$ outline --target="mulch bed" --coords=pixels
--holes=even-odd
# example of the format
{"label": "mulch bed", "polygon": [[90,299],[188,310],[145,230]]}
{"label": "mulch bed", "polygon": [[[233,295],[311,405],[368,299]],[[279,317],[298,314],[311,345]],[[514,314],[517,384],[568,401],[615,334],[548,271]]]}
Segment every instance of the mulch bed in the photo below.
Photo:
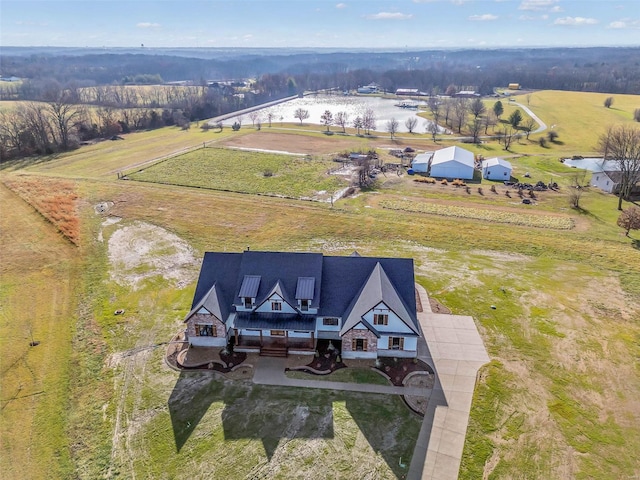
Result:
{"label": "mulch bed", "polygon": [[434,313],[450,314],[452,313],[450,309],[443,305],[437,300],[430,297],[430,301],[431,311]]}
{"label": "mulch bed", "polygon": [[188,370],[194,370],[199,369],[216,371],[222,373],[228,373],[232,371],[232,368],[244,362],[247,358],[247,354],[244,352],[235,352],[231,354],[227,355],[223,355],[222,352],[219,355],[220,359],[228,366],[224,367],[218,363],[214,362],[207,364],[194,367],[180,367]]}
{"label": "mulch bed", "polygon": [[413,372],[422,372],[432,374],[434,373],[431,367],[421,360],[399,358],[394,360],[393,358],[387,357],[380,357],[380,367],[374,367],[376,368],[385,374],[390,377],[391,382],[396,386],[403,386],[403,381],[407,375]]}
{"label": "mulch bed", "polygon": [[310,374],[319,375],[327,375],[339,369],[348,367],[342,361],[342,357],[339,362],[337,358],[340,354],[340,352],[336,347],[334,350],[330,350],[325,347],[319,342],[318,347],[318,351],[319,355],[306,365],[310,369],[302,368],[293,368],[295,369],[288,368],[284,371],[299,371]]}

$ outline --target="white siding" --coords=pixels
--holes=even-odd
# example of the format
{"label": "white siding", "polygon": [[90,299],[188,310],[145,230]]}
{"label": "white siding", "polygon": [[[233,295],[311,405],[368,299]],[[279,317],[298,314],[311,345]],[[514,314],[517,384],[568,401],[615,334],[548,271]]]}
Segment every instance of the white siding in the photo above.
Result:
{"label": "white siding", "polygon": [[473,175],[474,171],[473,167],[467,166],[453,160],[441,163],[436,165],[432,165],[430,175],[432,177],[441,177],[451,179],[473,179]]}
{"label": "white siding", "polygon": [[311,338],[311,332],[293,331],[290,330],[288,333],[288,337],[291,338]]}
{"label": "white siding", "polygon": [[483,174],[484,178],[492,180],[501,180],[508,181],[511,176],[511,170],[503,166],[497,165],[489,167],[485,167],[483,170]]}
{"label": "white siding", "polygon": [[[413,332],[394,312],[390,311],[386,305],[382,302],[364,315],[364,319],[370,324],[379,332],[404,332],[408,333]],[[374,325],[374,314],[388,314],[388,325]]]}
{"label": "white siding", "polygon": [[324,317],[318,317],[316,323],[316,331],[321,331],[319,330],[328,331],[339,331],[341,327],[342,323],[342,319],[339,317],[327,317],[330,318],[338,318],[338,324],[334,326],[328,325],[324,325]]}
{"label": "white siding", "polygon": [[282,310],[276,311],[279,313],[296,313],[296,310],[278,295],[275,294],[270,297],[256,309],[256,312],[272,312],[272,301],[281,302],[282,306]]}
{"label": "white siding", "polygon": [[[403,351],[408,351],[415,352],[417,349],[417,337],[403,337],[404,339]],[[385,350],[389,350],[389,336],[382,335],[378,340],[378,351]]]}
{"label": "white siding", "polygon": [[377,352],[349,351],[342,351],[342,359],[373,359],[377,358]]}
{"label": "white siding", "polygon": [[593,174],[591,180],[590,185],[597,187],[604,191],[608,193],[612,193],[615,186],[615,184],[610,178],[610,177],[603,172],[598,172]]}

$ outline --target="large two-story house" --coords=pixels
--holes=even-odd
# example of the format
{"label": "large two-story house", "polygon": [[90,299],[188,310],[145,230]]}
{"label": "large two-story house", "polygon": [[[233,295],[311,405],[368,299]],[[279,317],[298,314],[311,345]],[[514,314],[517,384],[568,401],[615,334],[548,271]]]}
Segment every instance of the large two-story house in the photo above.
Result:
{"label": "large two-story house", "polygon": [[191,310],[185,318],[187,339],[194,347],[222,347],[231,341],[236,351],[257,352],[263,354],[314,353],[319,340],[330,340],[341,351],[343,358],[375,358],[379,356],[416,357],[420,331],[417,320],[413,260],[409,258],[383,258],[358,256],[325,256],[320,253],[261,252],[248,250],[241,253],[206,252],[204,257]]}

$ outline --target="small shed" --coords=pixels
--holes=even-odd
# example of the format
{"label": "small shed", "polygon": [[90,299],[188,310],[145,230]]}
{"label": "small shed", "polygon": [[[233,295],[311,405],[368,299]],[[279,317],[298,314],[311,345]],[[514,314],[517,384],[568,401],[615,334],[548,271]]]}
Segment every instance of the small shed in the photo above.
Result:
{"label": "small shed", "polygon": [[452,146],[436,151],[433,155],[431,163],[430,177],[439,177],[451,179],[473,179],[474,173],[475,159],[473,153],[460,147]]}
{"label": "small shed", "polygon": [[427,173],[434,153],[432,152],[425,152],[427,153],[422,153],[415,156],[412,162],[411,166],[414,172],[419,173]]}
{"label": "small shed", "polygon": [[497,157],[495,157],[482,161],[482,174],[483,178],[491,180],[498,180],[507,181],[511,178],[512,170],[512,166],[509,161]]}

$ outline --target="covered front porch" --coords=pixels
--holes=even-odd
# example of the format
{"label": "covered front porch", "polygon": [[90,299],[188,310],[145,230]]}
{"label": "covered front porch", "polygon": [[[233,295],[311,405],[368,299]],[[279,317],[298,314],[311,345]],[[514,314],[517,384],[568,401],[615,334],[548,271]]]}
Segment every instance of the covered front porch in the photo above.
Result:
{"label": "covered front porch", "polygon": [[235,350],[243,352],[258,352],[262,355],[269,356],[287,356],[287,354],[314,354],[316,345],[315,326],[315,319],[314,315],[287,314],[256,312],[238,312],[233,320],[233,328],[231,332]]}
{"label": "covered front porch", "polygon": [[[267,333],[262,330],[257,330],[253,332],[234,328],[233,333],[234,351],[260,353],[261,355],[284,356],[288,354],[314,354],[316,346],[316,339],[313,331],[308,332],[291,332],[292,334],[286,330],[280,331],[274,331],[272,330]],[[304,333],[308,336],[300,336]]]}

